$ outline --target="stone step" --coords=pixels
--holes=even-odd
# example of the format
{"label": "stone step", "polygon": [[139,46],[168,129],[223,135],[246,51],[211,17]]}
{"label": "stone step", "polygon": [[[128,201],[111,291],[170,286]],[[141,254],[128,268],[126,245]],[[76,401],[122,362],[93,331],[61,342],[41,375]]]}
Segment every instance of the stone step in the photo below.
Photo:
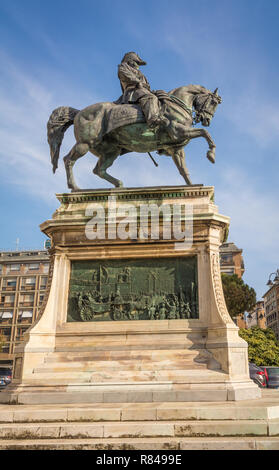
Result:
{"label": "stone step", "polygon": [[34,373],[47,372],[53,372],[54,374],[66,371],[69,369],[73,372],[78,370],[84,372],[107,371],[113,370],[114,371],[118,370],[129,371],[130,370],[139,371],[178,370],[206,369],[208,365],[204,362],[194,362],[191,360],[173,360],[157,361],[157,362],[146,360],[124,361],[107,361],[99,361],[95,362],[91,361],[75,362],[62,362],[52,363],[51,366],[45,366],[34,369]]}
{"label": "stone step", "polygon": [[218,381],[224,381],[224,374],[218,371],[209,371],[208,369],[204,369],[201,364],[201,367],[196,369],[191,368],[187,370],[176,369],[158,370],[121,370],[79,371],[70,370],[54,371],[51,369],[45,371],[45,368],[35,369],[34,378],[32,376],[32,381],[35,380],[44,381],[48,383],[47,381],[59,381],[60,379],[64,379],[71,383],[77,382],[84,383],[106,383],[110,382],[115,383],[127,382],[131,383],[138,382],[152,382],[165,381],[179,383],[198,383]]}
{"label": "stone step", "polygon": [[146,421],[106,422],[78,422],[72,423],[66,422],[60,423],[54,422],[42,423],[5,423],[1,425],[0,432],[0,439],[58,439],[121,438],[170,437],[182,438],[182,437],[247,436],[279,436],[279,420],[222,420],[218,421],[190,420],[188,421],[178,421],[150,422]]}
{"label": "stone step", "polygon": [[279,419],[279,404],[261,405],[257,401],[253,403],[241,402],[236,406],[231,403],[215,403],[215,404],[203,402],[199,403],[179,402],[160,403],[156,402],[150,403],[116,403],[61,405],[0,405],[0,423],[7,423],[71,422],[84,422],[115,421],[119,422],[126,421],[168,421],[173,420],[178,421],[205,420],[256,420]]}
{"label": "stone step", "polygon": [[68,353],[54,352],[45,357],[45,362],[50,363],[59,361],[60,362],[88,361],[121,360],[162,360],[175,359],[192,360],[197,357],[201,356],[203,358],[204,349],[195,349],[191,350],[183,349],[177,349],[167,350],[162,349],[158,350],[132,350],[128,351],[114,350],[94,351],[82,352],[84,351]]}
{"label": "stone step", "polygon": [[1,393],[0,397],[1,403],[6,403],[24,405],[36,404],[37,405],[57,403],[55,404],[74,404],[79,403],[83,404],[94,403],[99,403],[103,405],[105,403],[142,403],[163,401],[168,402],[217,402],[230,400],[230,394],[224,384],[216,385],[209,388],[205,385],[204,388],[200,384],[186,385],[182,384],[183,389],[169,388],[181,386],[179,385],[173,385],[168,382],[146,382],[138,383],[136,389],[133,383],[103,383],[105,384],[73,383],[70,385],[67,379],[63,386],[63,380],[54,381],[56,380],[49,381],[49,387],[47,388],[38,381],[30,381],[30,386],[18,394],[14,395],[7,391]]}
{"label": "stone step", "polygon": [[[70,348],[72,352],[75,353],[81,352],[86,353],[89,351],[125,351],[136,350],[141,351],[146,350],[150,351],[172,349],[178,350],[177,349],[186,351],[193,346],[193,343],[189,343],[185,341],[161,340],[160,342],[146,338],[143,342],[143,340],[125,341],[127,340],[119,341],[96,341],[92,342],[86,341],[76,341],[68,342],[64,341],[60,346],[58,342],[56,345],[56,353],[67,353]],[[196,344],[195,347],[196,350]],[[202,344],[201,347],[202,350]]]}
{"label": "stone step", "polygon": [[[125,441],[116,438],[96,439],[35,439],[23,440],[19,439],[13,440],[0,440],[0,450],[100,450],[104,451],[111,450],[123,450],[127,451],[132,450],[168,450],[166,451],[177,450],[185,451],[190,450],[279,450],[279,437],[245,437],[209,437],[177,438],[125,438]],[[128,457],[128,453],[122,455]]]}

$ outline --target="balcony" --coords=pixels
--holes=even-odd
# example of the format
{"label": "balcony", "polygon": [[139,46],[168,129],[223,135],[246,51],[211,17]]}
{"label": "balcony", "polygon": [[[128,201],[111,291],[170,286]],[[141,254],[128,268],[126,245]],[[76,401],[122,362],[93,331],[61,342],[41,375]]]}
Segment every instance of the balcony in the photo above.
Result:
{"label": "balcony", "polygon": [[6,292],[15,291],[16,289],[16,285],[11,286],[7,286],[3,285],[2,287],[2,291],[8,291]]}
{"label": "balcony", "polygon": [[27,302],[28,301],[24,302],[26,301],[20,301],[18,305],[20,306],[18,307],[33,307],[34,305],[34,298],[33,301],[29,302],[31,301]]}
{"label": "balcony", "polygon": [[33,284],[26,284],[21,286],[20,290],[23,291],[34,291],[36,287],[35,283]]}
{"label": "balcony", "polygon": [[1,353],[5,354],[9,354],[10,347],[10,343],[5,343],[0,350]]}
{"label": "balcony", "polygon": [[5,308],[13,308],[14,306],[14,301],[12,302],[8,302],[2,301],[4,302],[0,302],[0,307]]}

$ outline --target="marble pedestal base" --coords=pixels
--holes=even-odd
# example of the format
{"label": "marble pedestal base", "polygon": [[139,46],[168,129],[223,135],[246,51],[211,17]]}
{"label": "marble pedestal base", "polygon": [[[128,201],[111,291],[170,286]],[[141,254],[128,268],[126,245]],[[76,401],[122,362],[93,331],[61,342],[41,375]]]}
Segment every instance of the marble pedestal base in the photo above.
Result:
{"label": "marble pedestal base", "polygon": [[[261,396],[260,389],[249,379],[247,345],[238,335],[238,329],[232,321],[227,311],[223,295],[219,262],[219,247],[227,233],[229,221],[227,217],[220,215],[213,201],[215,190],[211,187],[195,186],[183,187],[138,188],[110,190],[95,190],[58,195],[61,205],[51,219],[42,224],[41,228],[52,240],[51,256],[52,261],[48,292],[40,318],[25,335],[25,343],[17,347],[13,382],[0,396],[0,402],[24,404],[49,403],[167,402],[231,401],[253,399]],[[78,260],[119,260],[193,257],[197,258],[199,318],[119,321],[68,321],[68,302],[72,263]],[[147,202],[162,204],[190,204],[193,210],[192,244],[178,246],[175,239],[162,239],[162,218],[160,218],[160,239],[89,240],[86,234],[86,225],[90,219],[88,215],[88,204],[101,204],[107,212],[108,197],[114,195],[117,208],[132,201],[136,208]]]}

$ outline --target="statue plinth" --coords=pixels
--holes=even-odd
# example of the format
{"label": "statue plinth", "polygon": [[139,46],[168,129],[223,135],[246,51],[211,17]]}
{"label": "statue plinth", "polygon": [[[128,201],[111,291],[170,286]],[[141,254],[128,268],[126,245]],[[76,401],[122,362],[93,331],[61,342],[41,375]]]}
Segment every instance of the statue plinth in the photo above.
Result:
{"label": "statue plinth", "polygon": [[52,239],[49,287],[40,318],[25,335],[25,343],[17,347],[13,382],[0,396],[1,403],[34,403],[184,401],[231,401],[261,397],[260,389],[249,379],[247,343],[238,336],[238,329],[229,316],[223,296],[219,262],[219,247],[228,233],[229,219],[219,213],[214,201],[214,187],[187,186],[91,190],[57,195],[61,204],[51,219],[41,224],[41,230]]}

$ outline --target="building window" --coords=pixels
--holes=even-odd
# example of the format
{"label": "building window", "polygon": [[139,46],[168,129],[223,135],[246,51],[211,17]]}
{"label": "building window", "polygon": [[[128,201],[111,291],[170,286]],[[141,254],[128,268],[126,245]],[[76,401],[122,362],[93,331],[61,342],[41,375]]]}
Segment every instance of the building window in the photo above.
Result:
{"label": "building window", "polygon": [[11,327],[1,327],[0,330],[0,336],[4,337],[5,340],[10,340],[11,332]]}
{"label": "building window", "polygon": [[13,264],[10,266],[10,270],[13,271],[19,271],[20,269],[20,264]]}
{"label": "building window", "polygon": [[32,277],[28,278],[23,278],[22,281],[22,288],[25,289],[29,289],[29,290],[33,289],[33,290],[35,289],[36,281],[36,277]]}
{"label": "building window", "polygon": [[17,282],[16,278],[6,278],[8,279],[3,279],[3,290],[16,287],[16,282]]}
{"label": "building window", "polygon": [[9,353],[10,347],[10,343],[6,342],[8,343],[3,344],[2,347],[1,352],[7,354]]}
{"label": "building window", "polygon": [[45,274],[49,272],[49,264],[47,263],[46,265],[46,262],[43,266],[43,273],[45,273]]}
{"label": "building window", "polygon": [[19,302],[21,303],[25,303],[32,304],[34,303],[34,294],[21,294],[19,298]]}
{"label": "building window", "polygon": [[233,262],[233,258],[231,254],[221,254],[221,262],[227,263],[232,262]]}
{"label": "building window", "polygon": [[29,270],[38,270],[39,268],[39,263],[32,263],[34,264],[29,264]]}
{"label": "building window", "polygon": [[222,269],[222,272],[225,274],[229,275],[233,275],[234,274],[234,270],[232,269]]}
{"label": "building window", "polygon": [[29,310],[20,310],[18,314],[18,322],[21,323],[32,323],[33,312]]}
{"label": "building window", "polygon": [[41,289],[45,289],[46,287],[48,278],[46,277],[42,277],[40,281],[40,287]]}
{"label": "building window", "polygon": [[1,303],[8,304],[13,304],[15,299],[15,295],[5,295],[1,297]]}
{"label": "building window", "polygon": [[3,323],[7,323],[8,324],[12,322],[13,316],[13,312],[9,311],[3,311],[1,312],[0,313],[0,321],[3,325]]}
{"label": "building window", "polygon": [[26,331],[27,331],[29,327],[19,327],[18,329],[17,327],[16,334],[16,341],[21,341],[23,340],[23,336],[25,332]]}

